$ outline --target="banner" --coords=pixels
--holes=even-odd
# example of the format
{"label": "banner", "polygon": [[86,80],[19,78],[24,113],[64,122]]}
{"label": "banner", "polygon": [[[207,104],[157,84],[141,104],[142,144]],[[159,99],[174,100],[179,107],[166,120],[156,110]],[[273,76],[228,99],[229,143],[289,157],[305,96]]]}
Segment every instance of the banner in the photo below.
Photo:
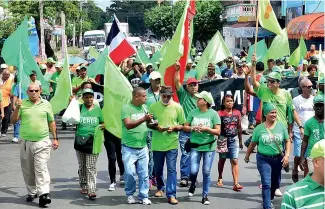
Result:
{"label": "banner", "polygon": [[[216,106],[212,108],[219,111],[221,103],[223,96],[227,93],[231,93],[234,97],[234,108],[235,108],[241,111],[243,105],[244,93],[245,92],[244,87],[244,79],[237,79],[231,78],[233,79],[223,79],[211,81],[203,82],[199,84],[199,92],[204,91],[212,92],[211,93],[214,99]],[[285,89],[290,91],[292,89],[298,87],[298,77],[293,78],[287,78],[282,80],[281,84],[281,88]],[[94,98],[98,100],[102,107],[103,97],[103,86],[98,85],[93,83],[93,89],[95,93]],[[312,78],[308,78],[313,82],[313,88],[316,89],[317,76]],[[148,89],[150,84],[143,84],[139,86]]]}

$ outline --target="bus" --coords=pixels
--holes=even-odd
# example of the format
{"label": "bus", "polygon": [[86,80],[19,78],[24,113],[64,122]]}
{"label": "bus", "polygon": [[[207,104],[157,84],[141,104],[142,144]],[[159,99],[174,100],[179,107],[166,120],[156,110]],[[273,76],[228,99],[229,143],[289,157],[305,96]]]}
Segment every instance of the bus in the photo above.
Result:
{"label": "bus", "polygon": [[85,54],[87,54],[89,50],[89,47],[92,46],[93,46],[95,49],[97,45],[105,45],[106,40],[105,33],[104,31],[100,30],[94,30],[90,31],[86,31],[84,34],[83,41],[83,47]]}

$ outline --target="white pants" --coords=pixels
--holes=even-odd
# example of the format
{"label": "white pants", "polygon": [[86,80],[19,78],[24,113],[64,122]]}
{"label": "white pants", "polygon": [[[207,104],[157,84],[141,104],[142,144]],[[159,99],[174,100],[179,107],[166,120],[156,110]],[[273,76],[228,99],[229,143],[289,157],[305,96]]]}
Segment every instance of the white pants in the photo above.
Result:
{"label": "white pants", "polygon": [[51,145],[51,141],[48,137],[36,142],[21,140],[20,145],[20,156],[21,166],[22,172],[27,190],[29,195],[33,195],[37,194],[39,196],[43,194],[49,193],[50,185],[50,177],[48,169],[47,164],[50,158]]}

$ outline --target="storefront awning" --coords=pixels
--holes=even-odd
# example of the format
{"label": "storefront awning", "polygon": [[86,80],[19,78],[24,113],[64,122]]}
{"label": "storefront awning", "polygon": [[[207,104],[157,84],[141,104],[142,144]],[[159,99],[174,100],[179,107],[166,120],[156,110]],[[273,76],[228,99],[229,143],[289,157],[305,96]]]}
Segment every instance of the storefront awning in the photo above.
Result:
{"label": "storefront awning", "polygon": [[295,39],[300,39],[301,35],[305,39],[310,39],[314,37],[324,37],[324,28],[325,30],[324,23],[324,13],[316,13],[312,14],[309,14],[300,16],[295,18],[290,21],[287,27],[288,38]]}

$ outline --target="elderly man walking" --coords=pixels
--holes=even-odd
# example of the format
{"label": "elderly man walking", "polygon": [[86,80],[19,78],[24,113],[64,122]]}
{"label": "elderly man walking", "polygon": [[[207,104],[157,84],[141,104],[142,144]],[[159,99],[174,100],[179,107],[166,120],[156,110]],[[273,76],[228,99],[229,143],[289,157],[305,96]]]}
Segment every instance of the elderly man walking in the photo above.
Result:
{"label": "elderly man walking", "polygon": [[[47,163],[50,158],[51,146],[55,150],[58,148],[59,144],[56,131],[56,126],[51,106],[49,102],[40,97],[41,90],[39,85],[33,83],[29,85],[27,92],[28,98],[22,100],[18,100],[14,111],[11,118],[11,123],[14,124],[21,119],[20,135],[22,139],[20,143],[20,158],[22,171],[25,183],[28,193],[27,202],[31,202],[39,195],[39,206],[44,207],[52,202],[49,195],[50,183],[50,177],[47,165]],[[49,128],[51,131],[54,139],[52,143],[49,137]]]}

